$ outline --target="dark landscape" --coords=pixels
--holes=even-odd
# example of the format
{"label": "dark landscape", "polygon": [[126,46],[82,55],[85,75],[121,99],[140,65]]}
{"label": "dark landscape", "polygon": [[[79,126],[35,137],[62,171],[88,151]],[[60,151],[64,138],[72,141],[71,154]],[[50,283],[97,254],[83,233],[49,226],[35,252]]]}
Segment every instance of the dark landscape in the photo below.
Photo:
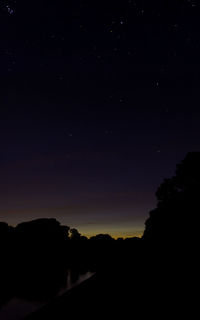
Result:
{"label": "dark landscape", "polygon": [[[150,212],[142,238],[113,239],[109,234],[100,234],[90,238],[83,236],[75,229],[63,226],[55,219],[40,219],[18,224],[15,228],[0,222],[1,266],[0,272],[1,278],[1,306],[14,297],[38,301],[51,301],[28,317],[28,319],[64,319],[70,316],[78,317],[79,311],[81,316],[89,318],[127,316],[133,313],[138,316],[154,314],[158,318],[163,310],[169,317],[180,309],[177,296],[182,299],[181,303],[189,301],[197,270],[195,265],[196,251],[196,234],[188,238],[185,232],[195,211],[200,209],[198,196],[200,192],[200,152],[188,153],[184,160],[177,166],[176,173],[172,178],[165,179],[156,192],[157,200],[157,207]],[[80,274],[90,270],[93,274],[89,279],[56,298],[56,294],[65,283],[67,270],[71,270],[75,279]],[[187,214],[191,211],[191,216]]]}
{"label": "dark landscape", "polygon": [[196,319],[198,315],[199,263],[200,153],[200,1],[196,0],[0,0],[0,320],[69,319],[160,319]]}

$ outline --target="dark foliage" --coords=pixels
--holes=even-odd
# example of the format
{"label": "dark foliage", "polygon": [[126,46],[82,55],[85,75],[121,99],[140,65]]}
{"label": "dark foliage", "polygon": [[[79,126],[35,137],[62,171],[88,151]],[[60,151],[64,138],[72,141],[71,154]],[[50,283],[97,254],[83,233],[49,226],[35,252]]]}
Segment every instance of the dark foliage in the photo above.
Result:
{"label": "dark foliage", "polygon": [[21,223],[15,227],[10,227],[5,223],[0,223],[0,238],[1,254],[0,277],[0,299],[1,303],[15,296],[22,297],[29,299],[34,299],[44,300],[55,295],[66,283],[68,269],[75,280],[79,274],[89,271],[101,271],[111,269],[117,264],[118,265],[128,261],[128,257],[135,239],[130,239],[128,245],[125,240],[115,241],[109,234],[100,234],[90,238],[83,236],[74,228],[71,229],[67,226],[61,226],[59,222],[55,219],[39,219],[28,222]]}
{"label": "dark foliage", "polygon": [[54,219],[40,219],[20,224],[14,228],[10,227],[4,223],[0,223],[0,238],[1,254],[0,277],[1,284],[0,289],[0,298],[2,302],[12,296],[25,296],[31,299],[44,299],[46,296],[55,294],[63,284],[66,278],[67,259],[66,252],[68,238],[69,227],[60,226],[60,223]]}
{"label": "dark foliage", "polygon": [[[178,309],[177,296],[185,303],[185,299],[189,300],[188,292],[192,292],[191,283],[195,283],[197,275],[195,259],[197,258],[197,238],[198,214],[200,210],[199,198],[200,192],[200,153],[188,153],[184,160],[177,167],[175,176],[170,179],[166,179],[156,192],[158,202],[156,208],[150,212],[150,216],[146,222],[146,227],[142,239],[136,237],[125,239],[119,238],[115,241],[109,234],[99,234],[89,239],[81,235],[76,229],[63,226],[55,219],[40,219],[20,224],[14,228],[5,223],[0,223],[0,245],[1,253],[0,276],[0,298],[2,303],[14,296],[20,296],[32,299],[43,299],[54,296],[65,283],[67,270],[71,269],[75,280],[77,275],[89,270],[97,272],[95,278],[82,285],[76,290],[60,299],[32,317],[34,319],[46,318],[61,319],[76,313],[77,304],[81,307],[85,315],[92,319],[92,311],[103,312],[108,309],[110,317],[133,311],[132,306],[134,299],[134,314],[139,315],[144,305],[149,314],[155,314],[155,304],[165,310]],[[86,309],[89,298],[90,308]],[[66,298],[68,302],[68,307],[66,310]],[[99,308],[102,300],[104,304]]]}
{"label": "dark foliage", "polygon": [[189,307],[196,299],[193,293],[195,285],[199,276],[199,271],[198,254],[199,250],[198,221],[200,210],[200,204],[199,200],[200,192],[200,152],[192,152],[187,154],[184,160],[177,166],[175,174],[171,179],[165,179],[157,191],[156,194],[158,200],[157,207],[150,212],[150,216],[146,222],[146,227],[142,239],[144,243],[145,253],[143,263],[149,266],[149,274],[153,280],[147,279],[148,285],[152,286],[153,291],[157,286],[167,302],[168,297],[166,293],[167,289],[178,306],[178,300]]}
{"label": "dark foliage", "polygon": [[197,227],[198,216],[200,212],[200,204],[199,200],[200,192],[200,152],[190,152],[181,163],[177,165],[176,174],[170,179],[165,179],[157,191],[156,194],[158,200],[157,207],[150,212],[150,216],[145,223],[146,227],[142,238],[149,242],[153,242],[158,245],[161,244],[167,246],[171,243],[172,246],[179,243],[180,247],[195,240],[198,232]]}

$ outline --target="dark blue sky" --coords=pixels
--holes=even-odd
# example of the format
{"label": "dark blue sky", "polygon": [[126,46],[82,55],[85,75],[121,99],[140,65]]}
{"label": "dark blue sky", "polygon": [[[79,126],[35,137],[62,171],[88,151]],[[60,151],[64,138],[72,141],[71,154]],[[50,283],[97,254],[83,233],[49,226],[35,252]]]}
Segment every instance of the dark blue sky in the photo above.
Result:
{"label": "dark blue sky", "polygon": [[183,159],[188,151],[199,151],[200,127],[199,95],[200,75],[199,56],[200,52],[199,23],[200,7],[196,1],[95,1],[28,1],[17,1],[0,1],[0,107],[0,220],[13,224],[38,217],[55,217],[63,223],[79,229],[81,233],[89,235],[104,232],[114,235],[139,235],[143,232],[144,224],[149,212],[156,204],[155,191],[164,178],[172,176],[177,163]]}

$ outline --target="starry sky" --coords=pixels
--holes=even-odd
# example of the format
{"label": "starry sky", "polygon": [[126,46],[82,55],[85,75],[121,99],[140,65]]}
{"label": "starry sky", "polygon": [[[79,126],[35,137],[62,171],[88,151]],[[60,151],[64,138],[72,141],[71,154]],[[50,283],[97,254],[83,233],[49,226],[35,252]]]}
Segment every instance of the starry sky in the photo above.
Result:
{"label": "starry sky", "polygon": [[120,236],[141,236],[148,213],[156,204],[155,191],[164,178],[171,177],[174,173],[176,164],[182,160],[188,151],[199,151],[200,139],[200,59],[200,3],[196,0],[95,0],[55,0],[30,0],[0,1],[0,220],[15,225],[19,222],[41,217],[56,217],[61,223],[77,228],[81,233],[89,236],[99,233],[108,233],[115,237]]}

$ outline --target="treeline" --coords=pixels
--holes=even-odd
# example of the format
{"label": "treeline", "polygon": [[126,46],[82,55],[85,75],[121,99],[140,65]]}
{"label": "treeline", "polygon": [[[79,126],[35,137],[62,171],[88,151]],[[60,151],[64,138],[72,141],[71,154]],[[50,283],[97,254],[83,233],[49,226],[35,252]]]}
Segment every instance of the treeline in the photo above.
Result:
{"label": "treeline", "polygon": [[[150,211],[149,217],[146,221],[144,233],[141,239],[137,237],[114,240],[109,234],[99,234],[89,239],[82,235],[74,228],[63,226],[55,219],[38,219],[33,221],[21,223],[14,228],[5,223],[0,223],[0,303],[14,296],[42,299],[56,294],[65,283],[67,270],[72,270],[75,276],[86,271],[96,271],[110,273],[116,272],[116,280],[123,272],[123,280],[129,281],[130,274],[135,274],[136,278],[153,279],[160,275],[162,282],[166,279],[166,283],[175,278],[177,283],[181,271],[187,272],[191,269],[191,265],[195,265],[194,261],[197,256],[198,244],[198,216],[200,212],[200,152],[187,153],[186,158],[178,165],[174,177],[165,180],[157,190],[156,195],[158,200],[156,208]],[[180,275],[180,283],[182,283],[182,279]]]}
{"label": "treeline", "polygon": [[119,264],[123,254],[125,260],[125,253],[130,244],[137,243],[140,239],[135,237],[123,240],[122,239],[114,240],[109,234],[99,234],[89,239],[79,233],[77,229],[61,225],[55,218],[48,219],[44,218],[18,224],[15,228],[6,223],[0,222],[0,250],[1,254],[0,275],[0,297],[1,301],[8,299],[13,296],[20,296],[34,299],[37,298],[42,299],[57,293],[61,287],[65,285],[68,270],[72,271],[74,276],[89,271],[96,271],[114,267],[114,264]]}

